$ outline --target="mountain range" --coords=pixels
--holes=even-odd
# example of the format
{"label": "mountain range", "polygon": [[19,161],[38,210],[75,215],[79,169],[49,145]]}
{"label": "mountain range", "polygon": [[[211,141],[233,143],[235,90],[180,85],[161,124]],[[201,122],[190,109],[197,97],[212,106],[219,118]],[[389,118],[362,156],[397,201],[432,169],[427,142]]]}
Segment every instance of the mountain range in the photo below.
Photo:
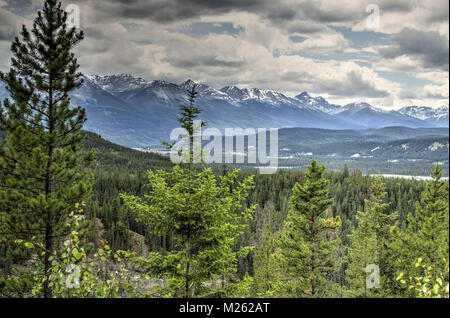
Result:
{"label": "mountain range", "polygon": [[[292,98],[274,90],[250,89],[231,86],[218,89],[199,83],[197,87],[198,95],[196,103],[202,110],[200,118],[207,122],[207,126],[222,129],[230,127],[277,128],[289,128],[298,127],[332,129],[338,130],[347,129],[359,130],[380,128],[390,126],[400,126],[416,128],[448,127],[449,113],[448,105],[435,109],[424,106],[408,106],[395,111],[389,111],[374,107],[364,102],[351,103],[343,106],[332,104],[320,96],[312,97],[306,91]],[[100,135],[110,141],[129,147],[144,147],[157,144],[162,140],[168,140],[171,129],[179,126],[176,118],[179,112],[178,105],[187,103],[186,90],[194,85],[192,79],[180,84],[159,80],[149,81],[126,74],[105,76],[84,76],[84,85],[71,94],[72,104],[85,107],[88,119],[85,128]],[[9,96],[4,84],[0,84],[0,99]]]}

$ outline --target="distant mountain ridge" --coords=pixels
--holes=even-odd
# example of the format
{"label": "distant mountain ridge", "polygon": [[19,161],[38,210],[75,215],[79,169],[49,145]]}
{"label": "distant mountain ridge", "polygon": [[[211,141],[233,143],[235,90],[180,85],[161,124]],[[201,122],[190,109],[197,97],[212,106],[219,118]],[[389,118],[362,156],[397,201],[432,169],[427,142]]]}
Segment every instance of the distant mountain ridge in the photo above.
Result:
{"label": "distant mountain ridge", "polygon": [[449,106],[442,106],[438,108],[434,109],[430,107],[424,106],[406,106],[397,111],[404,115],[408,115],[408,116],[423,120],[434,120],[438,122],[447,123],[448,126],[449,114]]}
{"label": "distant mountain ridge", "polygon": [[[330,129],[372,129],[390,126],[402,126],[414,128],[448,127],[448,106],[435,109],[429,107],[409,106],[396,111],[384,111],[363,102],[347,104],[343,106],[331,104],[322,97],[312,97],[306,92],[290,97],[274,90],[250,89],[231,86],[217,89],[199,82],[197,89],[199,93],[197,103],[202,110],[201,119],[207,121],[208,126],[222,129],[230,127],[277,128],[302,127]],[[88,119],[85,128],[101,135],[112,142],[131,147],[145,147],[153,144],[159,144],[161,140],[168,140],[170,131],[179,125],[176,119],[178,112],[178,105],[187,103],[186,90],[195,85],[192,80],[177,84],[159,80],[148,81],[127,74],[105,76],[93,75],[84,77],[84,83],[82,87],[71,94],[72,104],[85,107]],[[8,95],[5,87],[0,84],[0,97],[4,98]]]}

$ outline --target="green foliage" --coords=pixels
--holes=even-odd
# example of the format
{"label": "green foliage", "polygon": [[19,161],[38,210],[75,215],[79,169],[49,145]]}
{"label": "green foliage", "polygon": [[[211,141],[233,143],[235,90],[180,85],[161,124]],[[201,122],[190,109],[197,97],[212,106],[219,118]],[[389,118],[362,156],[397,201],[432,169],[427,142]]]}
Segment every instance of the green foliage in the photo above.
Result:
{"label": "green foliage", "polygon": [[[419,298],[449,298],[449,263],[447,259],[442,259],[443,266],[438,269],[434,269],[430,266],[423,264],[423,259],[419,258],[415,264],[415,267],[421,271],[421,275],[418,277],[413,277],[405,278],[403,273],[400,273],[397,278],[403,285],[409,285],[409,289],[415,290]],[[438,272],[438,274],[434,273]]]}
{"label": "green foliage", "polygon": [[[187,90],[189,105],[180,105],[179,107],[181,111],[181,115],[177,118],[182,128],[186,129],[189,134],[192,138],[194,134],[194,122],[195,120],[201,112],[199,108],[195,106],[195,100],[198,94],[196,90],[197,84],[194,84],[190,90]],[[201,126],[207,125],[205,121],[201,121]]]}
{"label": "green foliage", "polygon": [[[183,155],[184,162],[193,163],[198,163],[202,161],[201,154],[201,141],[197,142],[195,137],[196,133],[196,129],[199,129],[205,125],[206,125],[206,122],[200,120],[197,128],[195,122],[202,110],[195,105],[195,101],[198,94],[196,90],[197,84],[193,84],[192,88],[186,91],[188,95],[189,105],[179,105],[181,113],[177,118],[178,122],[181,124],[181,128],[185,129],[188,134],[188,144],[184,144],[181,141],[179,152],[180,155]],[[171,143],[163,142],[163,145],[166,145],[167,149],[171,149],[175,146],[176,142]]]}
{"label": "green foliage", "polygon": [[[237,259],[249,253],[250,247],[243,247],[234,251],[235,240],[245,229],[255,207],[243,208],[242,203],[246,198],[253,181],[251,176],[236,184],[238,171],[233,171],[217,179],[209,168],[197,173],[190,169],[177,166],[170,172],[161,171],[148,173],[151,192],[143,199],[137,196],[121,195],[127,207],[135,213],[137,220],[149,226],[160,235],[171,234],[175,243],[173,249],[164,254],[151,252],[148,260],[141,260],[149,274],[158,277],[167,276],[167,287],[157,290],[158,295],[177,297],[223,296],[223,288],[214,286],[214,282],[220,280],[222,285],[226,286],[234,280]],[[245,279],[241,284],[248,284]]]}
{"label": "green foliage", "polygon": [[[415,211],[411,211],[407,217],[408,224],[406,231],[399,233],[398,238],[397,247],[401,252],[394,266],[408,277],[421,277],[422,268],[414,265],[416,260],[420,258],[423,259],[423,263],[431,267],[431,274],[435,277],[440,274],[439,269],[442,259],[449,259],[449,210],[448,181],[442,180],[442,170],[437,162],[431,173],[432,180],[427,183],[425,189],[422,193],[420,202],[416,202]],[[408,296],[417,296],[416,289],[409,289]]]}
{"label": "green foliage", "polygon": [[335,261],[333,256],[336,251],[336,247],[339,241],[335,232],[341,225],[340,216],[332,217],[326,215],[333,203],[333,199],[328,196],[329,181],[322,177],[325,169],[323,165],[319,167],[316,161],[312,160],[307,172],[304,184],[296,183],[290,201],[290,210],[279,238],[279,252],[277,252],[277,259],[283,276],[278,288],[280,292],[280,296],[301,297],[309,296],[316,297],[324,296],[330,282],[326,279],[335,269]]}
{"label": "green foliage", "polygon": [[[46,250],[42,256],[45,260],[45,275],[49,275],[50,257],[49,251],[53,250],[62,234],[61,226],[66,220],[70,206],[90,192],[90,186],[84,170],[93,160],[93,152],[84,153],[79,146],[83,137],[82,126],[86,120],[85,111],[78,107],[70,107],[69,93],[82,85],[81,74],[77,60],[71,51],[83,38],[83,34],[74,28],[68,29],[66,24],[67,14],[56,0],[47,0],[34,21],[31,32],[23,25],[20,40],[17,36],[11,46],[12,55],[10,71],[6,74],[0,74],[10,94],[12,100],[6,99],[0,108],[0,130],[5,132],[6,136],[0,145],[0,231],[6,234],[7,240],[32,238],[36,241],[42,242]],[[45,284],[45,297],[51,297],[51,288]]]}
{"label": "green foliage", "polygon": [[94,133],[85,131],[85,136],[82,142],[84,150],[89,151],[94,150],[97,160],[92,166],[93,170],[100,173],[107,172],[124,175],[137,174],[146,172],[151,167],[152,169],[159,168],[171,168],[173,165],[170,160],[170,159],[154,153],[139,151],[115,144],[104,139],[100,136]]}
{"label": "green foliage", "polygon": [[272,232],[270,224],[267,223],[263,231],[262,237],[255,249],[254,264],[254,283],[253,290],[254,296],[267,298],[275,296],[275,287],[276,283],[279,279],[279,275],[274,254],[276,250],[276,244],[277,236]]}
{"label": "green foliage", "polygon": [[[388,267],[391,262],[388,258],[386,251],[392,240],[391,235],[391,229],[397,217],[397,213],[387,215],[386,213],[389,203],[385,202],[386,198],[385,183],[381,177],[376,177],[372,179],[372,184],[370,190],[371,194],[370,199],[365,200],[365,207],[364,212],[358,212],[357,217],[357,227],[355,231],[349,235],[350,241],[350,245],[347,259],[348,267],[346,273],[349,286],[348,294],[354,297],[374,297],[386,295],[388,288],[389,272]],[[367,274],[366,270],[367,266],[372,264],[377,266],[380,270],[379,287],[368,288],[366,282]]]}
{"label": "green foliage", "polygon": [[34,284],[35,277],[34,273],[30,272],[29,270],[25,270],[18,267],[14,267],[16,268],[12,268],[8,275],[4,277],[0,277],[0,293],[1,297],[16,298],[21,298],[28,297],[30,294]]}
{"label": "green foliage", "polygon": [[449,200],[448,193],[449,193],[448,182],[442,180],[442,170],[437,162],[431,173],[432,181],[428,183],[426,189],[422,194],[421,201],[416,203],[416,210],[414,216],[411,212],[408,217],[408,232],[410,245],[410,249],[415,251],[418,257],[424,257],[425,262],[432,265],[439,261],[447,256],[449,252],[448,221],[449,208],[448,204]]}
{"label": "green foliage", "polygon": [[[81,222],[81,210],[69,214],[70,222],[65,225],[72,230],[60,249],[52,252],[49,258],[51,265],[49,269],[49,275],[39,275],[35,272],[32,277],[32,284],[28,297],[43,297],[46,283],[52,289],[52,297],[59,298],[86,298],[90,297],[103,298],[114,298],[138,295],[138,286],[142,288],[139,283],[143,278],[132,273],[121,251],[113,253],[108,244],[94,253],[89,253],[79,237],[82,226]],[[27,248],[37,248],[45,251],[43,247],[36,243],[17,240],[16,244],[22,244]],[[37,272],[45,270],[41,263],[36,266]]]}

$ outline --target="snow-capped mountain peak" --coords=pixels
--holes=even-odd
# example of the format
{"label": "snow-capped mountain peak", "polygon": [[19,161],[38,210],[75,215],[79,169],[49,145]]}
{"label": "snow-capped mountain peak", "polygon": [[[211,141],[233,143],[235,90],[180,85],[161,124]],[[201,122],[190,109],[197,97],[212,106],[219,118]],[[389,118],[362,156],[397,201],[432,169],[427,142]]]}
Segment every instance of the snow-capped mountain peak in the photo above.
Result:
{"label": "snow-capped mountain peak", "polygon": [[433,118],[439,118],[437,119],[448,117],[449,115],[449,106],[447,105],[443,105],[435,110],[436,116]]}
{"label": "snow-capped mountain peak", "polygon": [[332,113],[336,114],[341,113],[347,111],[352,112],[356,112],[364,110],[368,110],[378,112],[384,112],[382,109],[374,107],[371,105],[365,102],[356,102],[354,103],[350,103],[337,109]]}
{"label": "snow-capped mountain peak", "polygon": [[179,85],[180,87],[181,88],[186,90],[190,89],[196,84],[193,80],[189,79]]}
{"label": "snow-capped mountain peak", "polygon": [[338,109],[340,106],[328,103],[323,97],[319,96],[314,98],[311,96],[306,92],[302,92],[302,93],[296,96],[295,98],[303,103],[307,106],[314,109],[330,114]]}
{"label": "snow-capped mountain peak", "polygon": [[184,90],[188,90],[192,89],[193,85],[197,85],[196,90],[199,94],[201,96],[204,98],[228,99],[229,99],[229,96],[225,93],[212,87],[211,87],[204,83],[197,83],[190,79],[188,79],[188,80],[181,84],[180,83],[180,87]]}
{"label": "snow-capped mountain peak", "polygon": [[249,89],[245,88],[242,89],[236,86],[228,86],[219,90],[225,94],[231,99],[235,101],[249,102],[254,101],[262,103],[271,104],[276,106],[283,103],[286,104],[293,104],[292,99],[279,92],[271,90],[264,90],[256,88]]}
{"label": "snow-capped mountain peak", "polygon": [[313,98],[306,92],[303,92],[295,97],[298,99],[307,101],[308,100]]}
{"label": "snow-capped mountain peak", "polygon": [[447,106],[442,106],[438,108],[435,109],[431,107],[425,106],[406,106],[397,111],[404,115],[405,115],[422,120],[435,119],[440,119],[446,117],[448,117],[449,113],[449,107]]}
{"label": "snow-capped mountain peak", "polygon": [[245,88],[245,90],[239,88],[235,86],[228,86],[221,89],[219,90],[226,94],[232,98],[237,99],[242,99],[246,96],[248,96],[248,92]]}
{"label": "snow-capped mountain peak", "polygon": [[137,88],[142,87],[150,83],[141,78],[137,78],[129,74],[123,73],[122,74],[101,76],[97,75],[90,75],[86,77],[94,83],[103,89],[110,92],[115,93]]}

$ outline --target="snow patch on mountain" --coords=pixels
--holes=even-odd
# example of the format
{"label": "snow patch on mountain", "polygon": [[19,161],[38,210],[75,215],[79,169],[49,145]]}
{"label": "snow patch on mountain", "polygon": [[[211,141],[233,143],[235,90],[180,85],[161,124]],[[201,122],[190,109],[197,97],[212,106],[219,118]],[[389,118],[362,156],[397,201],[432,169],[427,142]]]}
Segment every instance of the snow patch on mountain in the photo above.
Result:
{"label": "snow patch on mountain", "polygon": [[407,106],[398,110],[399,113],[415,118],[422,120],[435,119],[439,119],[449,115],[449,107],[447,106],[442,106],[438,108],[435,109],[431,107],[425,106]]}
{"label": "snow patch on mountain", "polygon": [[312,97],[306,92],[302,92],[302,93],[296,96],[295,98],[307,105],[311,108],[330,114],[340,108],[340,107],[341,106],[328,103],[324,98],[320,96],[316,97]]}
{"label": "snow patch on mountain", "polygon": [[356,102],[354,103],[346,104],[346,105],[339,108],[338,108],[331,113],[334,114],[338,114],[347,111],[352,112],[352,113],[364,110],[368,110],[376,112],[383,113],[388,112],[386,111],[375,107],[365,102]]}
{"label": "snow patch on mountain", "polygon": [[109,75],[105,76],[93,75],[85,76],[89,79],[103,89],[112,93],[116,93],[124,91],[143,87],[150,84],[150,83],[145,80],[141,78],[136,78],[129,74],[122,73],[117,75]]}

